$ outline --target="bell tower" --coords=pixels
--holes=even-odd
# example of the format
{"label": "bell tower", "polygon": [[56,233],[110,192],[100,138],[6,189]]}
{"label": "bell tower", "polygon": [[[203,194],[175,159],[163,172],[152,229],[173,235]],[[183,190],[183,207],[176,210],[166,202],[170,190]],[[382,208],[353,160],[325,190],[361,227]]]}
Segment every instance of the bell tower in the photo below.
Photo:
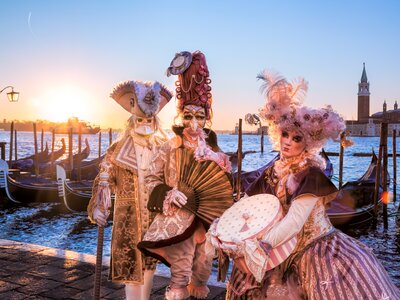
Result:
{"label": "bell tower", "polygon": [[367,122],[370,114],[370,99],[369,84],[366,73],[365,67],[365,63],[363,63],[363,69],[362,73],[361,80],[358,85],[358,111],[357,120]]}

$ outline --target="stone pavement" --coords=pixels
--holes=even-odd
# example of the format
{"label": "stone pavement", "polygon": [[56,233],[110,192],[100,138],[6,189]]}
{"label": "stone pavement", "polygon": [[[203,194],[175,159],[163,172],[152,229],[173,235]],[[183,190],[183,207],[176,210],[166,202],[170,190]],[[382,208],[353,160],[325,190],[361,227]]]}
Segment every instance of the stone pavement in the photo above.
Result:
{"label": "stone pavement", "polygon": [[[94,282],[95,256],[41,246],[0,239],[0,299],[72,299],[76,300],[81,299],[92,299],[92,295]],[[101,299],[125,299],[124,294],[124,285],[107,281],[109,265],[108,258],[104,258],[103,263],[101,295]],[[156,275],[152,292],[151,299],[162,299],[166,286],[169,282],[169,278]],[[225,287],[210,286],[211,293],[207,299],[225,299]]]}

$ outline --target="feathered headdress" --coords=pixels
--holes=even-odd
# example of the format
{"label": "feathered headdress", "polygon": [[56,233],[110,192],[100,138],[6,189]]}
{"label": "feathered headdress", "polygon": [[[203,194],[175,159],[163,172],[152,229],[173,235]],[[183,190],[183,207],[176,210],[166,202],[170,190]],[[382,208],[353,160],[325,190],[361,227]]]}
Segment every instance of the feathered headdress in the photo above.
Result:
{"label": "feathered headdress", "polygon": [[302,77],[290,83],[285,78],[278,74],[265,71],[256,77],[266,82],[260,88],[265,91],[266,99],[266,103],[264,107],[260,109],[260,116],[266,121],[268,128],[268,133],[274,145],[275,149],[279,150],[280,137],[283,130],[295,130],[301,133],[305,139],[307,152],[318,153],[329,139],[337,139],[342,131],[345,129],[344,119],[329,106],[319,109],[310,108],[302,105],[308,89],[308,84]]}

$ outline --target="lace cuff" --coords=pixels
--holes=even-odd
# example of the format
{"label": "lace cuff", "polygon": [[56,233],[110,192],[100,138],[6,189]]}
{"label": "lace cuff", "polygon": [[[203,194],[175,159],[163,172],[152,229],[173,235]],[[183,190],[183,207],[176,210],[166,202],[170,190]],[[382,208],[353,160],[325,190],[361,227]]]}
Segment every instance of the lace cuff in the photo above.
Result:
{"label": "lace cuff", "polygon": [[174,195],[174,189],[168,191],[164,201],[163,204],[163,214],[166,216],[172,216],[175,212],[177,209],[177,207],[173,205],[172,204],[173,199]]}
{"label": "lace cuff", "polygon": [[226,172],[230,173],[232,170],[231,162],[229,160],[228,156],[223,153],[219,152],[217,152],[218,159],[217,159],[216,163]]}

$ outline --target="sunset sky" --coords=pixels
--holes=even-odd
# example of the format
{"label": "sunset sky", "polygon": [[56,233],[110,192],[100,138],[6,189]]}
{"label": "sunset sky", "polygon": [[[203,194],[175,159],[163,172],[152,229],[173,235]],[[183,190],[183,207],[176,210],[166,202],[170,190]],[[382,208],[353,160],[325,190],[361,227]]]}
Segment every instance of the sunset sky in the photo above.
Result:
{"label": "sunset sky", "polygon": [[[329,103],[347,119],[357,119],[357,93],[363,65],[365,61],[371,94],[371,113],[381,110],[383,101],[387,101],[388,109],[392,109],[395,100],[400,100],[400,1],[173,1],[86,1],[71,0],[65,1],[19,0],[2,2],[0,6],[0,28],[2,44],[0,50],[0,89],[11,84],[20,94],[19,103],[9,103],[5,91],[0,96],[0,119],[64,121],[72,115],[105,127],[121,128],[129,115],[109,97],[109,93],[118,82],[126,80],[158,80],[173,89],[175,77],[165,77],[165,71],[176,52],[201,50],[207,56],[214,102],[213,129],[233,129],[236,122],[248,112],[256,113],[263,102],[263,97],[259,90],[261,83],[256,80],[256,75],[265,68],[278,71],[290,79],[301,76],[309,82],[309,92],[305,104],[319,108]],[[175,114],[175,99],[173,99],[160,114],[164,127],[169,127]]]}

